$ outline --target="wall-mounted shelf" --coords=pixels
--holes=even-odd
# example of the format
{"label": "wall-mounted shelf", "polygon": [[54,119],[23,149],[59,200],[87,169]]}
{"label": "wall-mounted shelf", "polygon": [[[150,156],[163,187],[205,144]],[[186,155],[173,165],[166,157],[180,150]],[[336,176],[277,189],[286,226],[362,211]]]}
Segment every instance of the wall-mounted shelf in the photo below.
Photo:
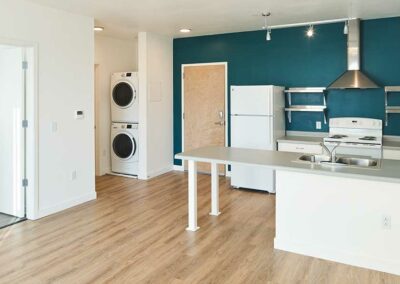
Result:
{"label": "wall-mounted shelf", "polygon": [[321,87],[301,87],[299,88],[288,88],[290,89],[283,91],[286,93],[324,93],[326,89],[327,88]]}
{"label": "wall-mounted shelf", "polygon": [[400,113],[400,106],[389,106],[387,107],[386,108],[386,112],[387,114],[394,113]]}
{"label": "wall-mounted shelf", "polygon": [[[292,113],[293,111],[298,112],[322,112],[324,116],[324,123],[327,124],[326,112],[327,108],[326,99],[326,94],[325,92],[326,88],[318,87],[306,87],[302,88],[288,88],[290,89],[284,91],[287,95],[288,103],[288,107],[284,109],[286,111],[288,115],[288,120],[290,124],[292,121]],[[292,105],[292,95],[299,94],[305,94],[307,93],[319,94],[323,95],[323,105]]]}
{"label": "wall-mounted shelf", "polygon": [[386,86],[385,89],[385,125],[388,126],[388,122],[389,114],[400,114],[400,106],[389,106],[388,103],[388,97],[389,93],[400,93],[400,86]]}

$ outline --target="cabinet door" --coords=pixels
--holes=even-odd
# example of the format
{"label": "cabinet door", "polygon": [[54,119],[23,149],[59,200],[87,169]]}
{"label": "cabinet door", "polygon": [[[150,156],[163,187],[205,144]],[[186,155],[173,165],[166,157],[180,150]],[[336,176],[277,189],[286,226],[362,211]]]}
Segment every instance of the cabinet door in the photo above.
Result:
{"label": "cabinet door", "polygon": [[321,146],[316,144],[295,143],[293,143],[279,142],[278,145],[278,151],[291,152],[303,153],[312,154],[323,154],[323,150]]}
{"label": "cabinet door", "polygon": [[400,150],[384,149],[383,150],[383,158],[386,159],[400,160]]}

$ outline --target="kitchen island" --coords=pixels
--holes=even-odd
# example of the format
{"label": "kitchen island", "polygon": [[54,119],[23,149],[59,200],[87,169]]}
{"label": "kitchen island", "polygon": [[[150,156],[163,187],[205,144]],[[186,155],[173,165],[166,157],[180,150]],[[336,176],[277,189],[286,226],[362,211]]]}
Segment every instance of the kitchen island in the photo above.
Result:
{"label": "kitchen island", "polygon": [[298,153],[294,153],[221,147],[206,147],[177,154],[176,159],[188,160],[189,176],[189,198],[188,231],[197,231],[197,162],[207,162],[212,164],[211,215],[220,215],[219,208],[218,164],[233,165],[258,165],[276,170],[276,223],[275,248],[288,251],[396,274],[400,275],[400,205],[400,161],[390,160],[381,160],[378,167],[366,168],[347,166],[335,167],[300,161]]}

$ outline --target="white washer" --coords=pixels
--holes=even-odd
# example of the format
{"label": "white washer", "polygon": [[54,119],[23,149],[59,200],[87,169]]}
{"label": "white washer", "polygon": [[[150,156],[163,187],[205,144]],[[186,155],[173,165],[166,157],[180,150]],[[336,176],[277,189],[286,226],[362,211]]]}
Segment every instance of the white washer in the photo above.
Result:
{"label": "white washer", "polygon": [[138,166],[139,162],[138,149],[139,144],[138,135],[138,123],[112,123],[111,134],[111,166],[112,172],[122,174],[129,175],[133,175],[137,176],[139,168]]}
{"label": "white washer", "polygon": [[112,74],[111,81],[111,122],[121,122],[138,123],[139,102],[138,97],[138,72],[121,72]]}

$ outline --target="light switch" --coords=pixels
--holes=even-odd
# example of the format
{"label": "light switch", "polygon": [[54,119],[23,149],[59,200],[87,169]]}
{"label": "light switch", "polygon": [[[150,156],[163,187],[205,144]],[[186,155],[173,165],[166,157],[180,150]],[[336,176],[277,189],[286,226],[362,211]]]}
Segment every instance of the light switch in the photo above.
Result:
{"label": "light switch", "polygon": [[316,129],[319,130],[323,127],[322,126],[321,121],[316,121]]}

